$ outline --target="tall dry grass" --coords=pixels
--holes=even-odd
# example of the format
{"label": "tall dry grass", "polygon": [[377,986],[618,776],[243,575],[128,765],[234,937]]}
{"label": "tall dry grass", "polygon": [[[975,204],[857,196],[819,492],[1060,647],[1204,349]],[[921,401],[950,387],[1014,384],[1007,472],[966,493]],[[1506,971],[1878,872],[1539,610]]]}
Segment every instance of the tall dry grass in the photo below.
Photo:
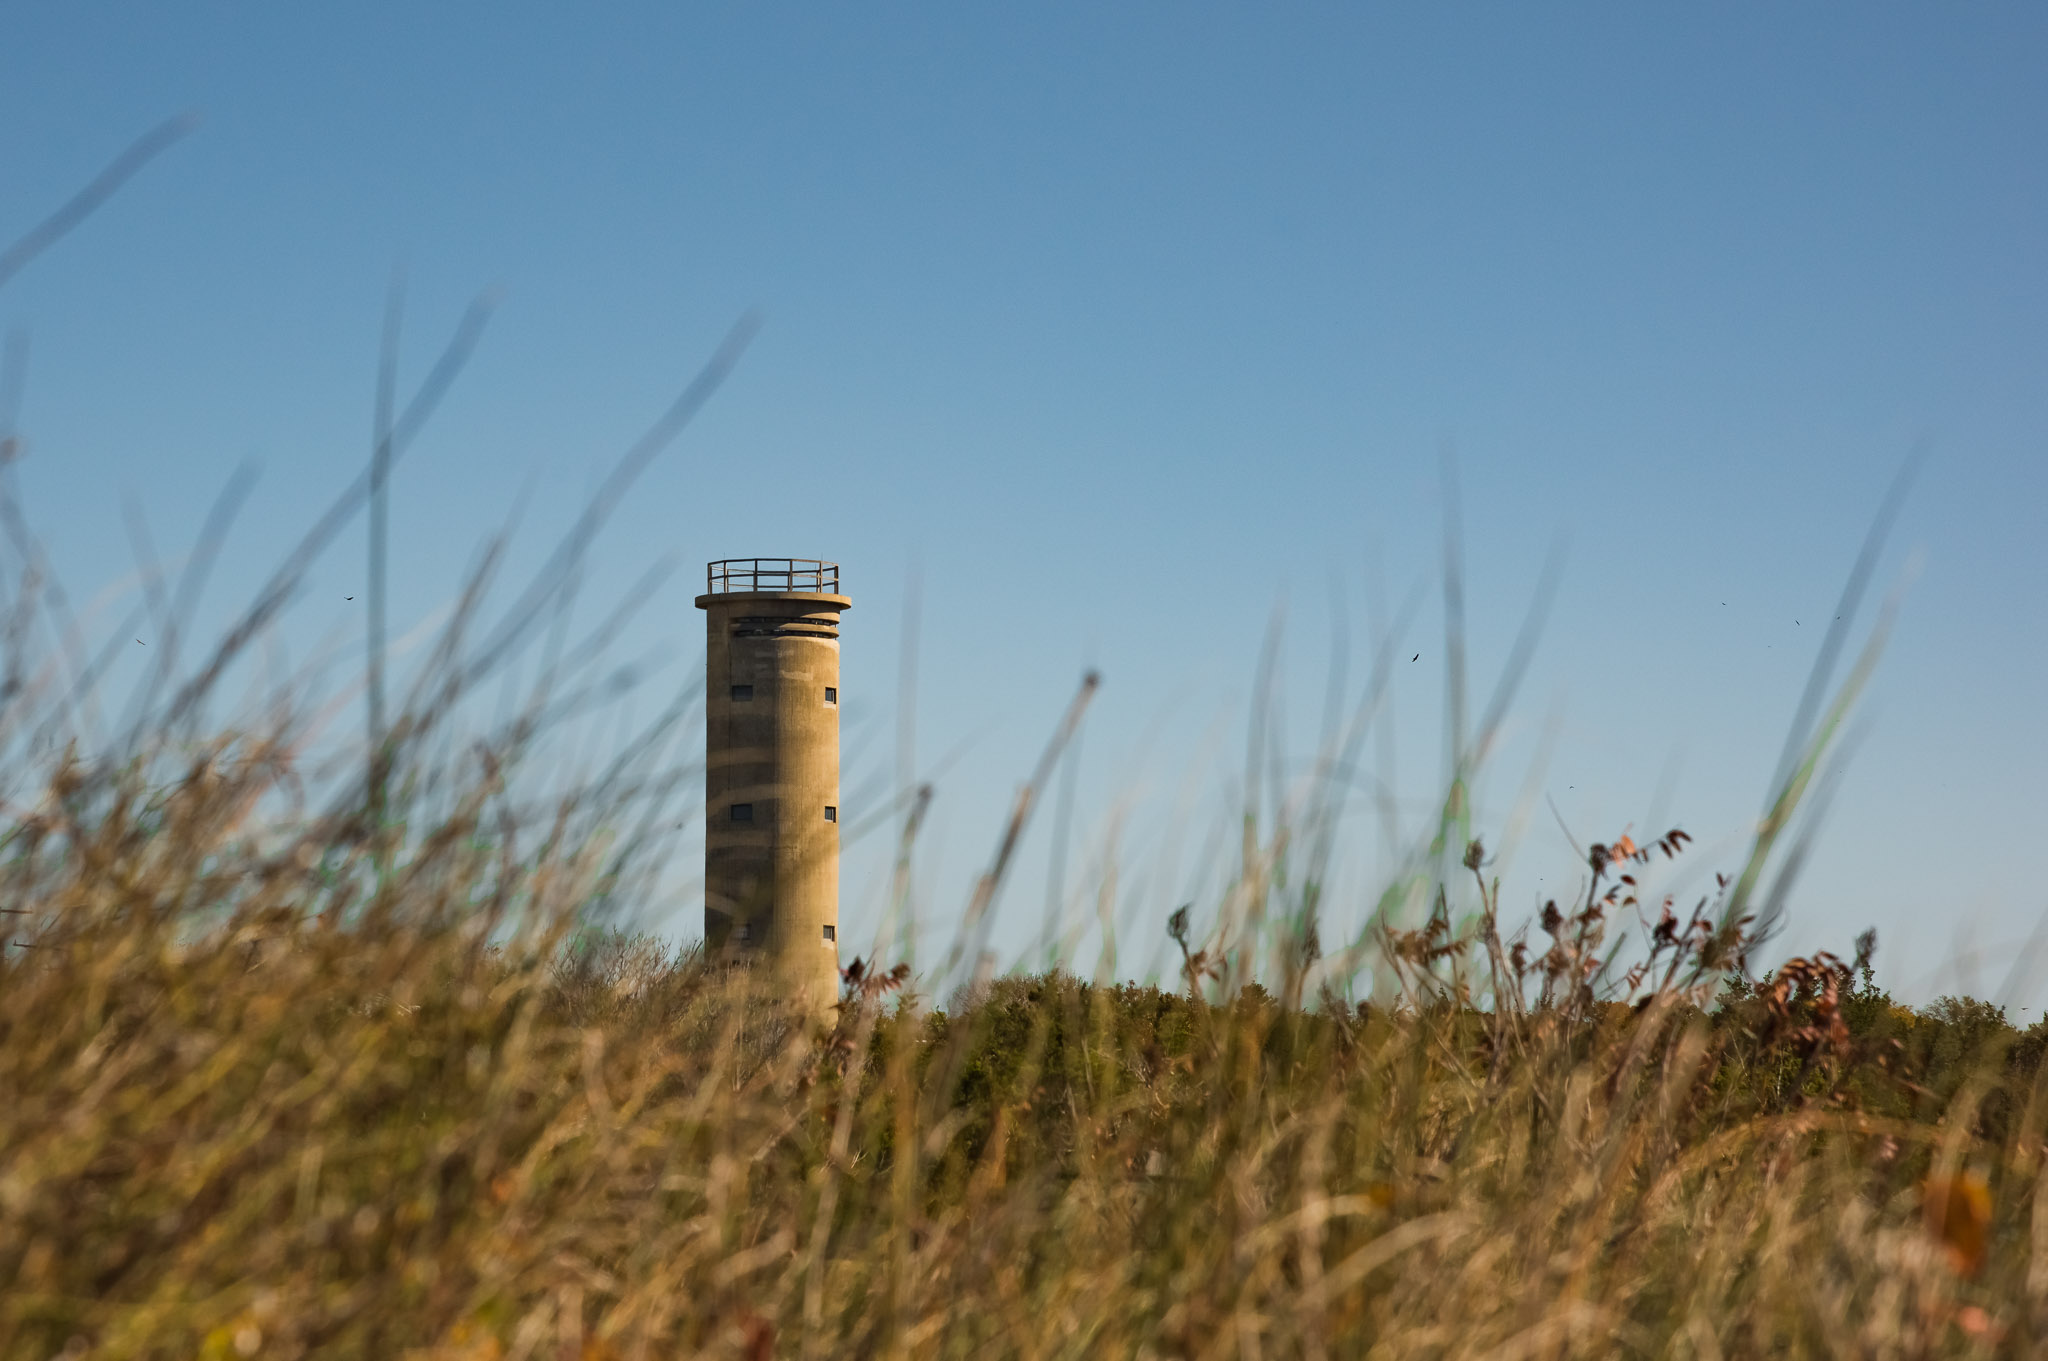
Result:
{"label": "tall dry grass", "polygon": [[[1401,989],[1375,1006],[1310,996],[1305,1006],[1207,976],[1229,943],[1183,936],[1186,990],[1088,986],[1063,975],[985,981],[942,1012],[908,994],[902,972],[853,977],[834,1027],[782,1012],[759,978],[637,938],[578,931],[579,914],[618,887],[610,818],[527,817],[489,759],[390,842],[341,813],[282,824],[264,812],[292,777],[291,752],[277,734],[228,736],[117,766],[60,759],[41,798],[9,820],[0,889],[21,926],[0,978],[0,1355],[484,1357],[821,1356],[1888,1356],[2025,1354],[2048,1323],[2042,1040],[1962,1002],[1923,1016],[1890,1004],[1861,961],[1801,960],[1752,985],[1736,970],[1750,927],[1706,913],[1662,924],[1639,968],[1607,976],[1604,931],[1645,851],[1629,843],[1590,850],[1588,895],[1504,944],[1491,909],[1382,934]],[[1465,860],[1487,896],[1479,846]]]}

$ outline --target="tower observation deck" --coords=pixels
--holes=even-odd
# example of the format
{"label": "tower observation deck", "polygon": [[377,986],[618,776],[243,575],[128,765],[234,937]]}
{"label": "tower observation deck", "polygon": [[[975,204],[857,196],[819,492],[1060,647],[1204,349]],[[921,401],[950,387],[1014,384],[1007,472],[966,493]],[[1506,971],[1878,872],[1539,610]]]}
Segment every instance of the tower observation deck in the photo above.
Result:
{"label": "tower observation deck", "polygon": [[769,963],[799,1005],[827,1007],[838,992],[839,744],[839,620],[852,603],[840,592],[838,564],[809,559],[749,558],[709,562],[706,593],[694,601],[707,617],[707,732],[705,874],[705,934],[710,951]]}

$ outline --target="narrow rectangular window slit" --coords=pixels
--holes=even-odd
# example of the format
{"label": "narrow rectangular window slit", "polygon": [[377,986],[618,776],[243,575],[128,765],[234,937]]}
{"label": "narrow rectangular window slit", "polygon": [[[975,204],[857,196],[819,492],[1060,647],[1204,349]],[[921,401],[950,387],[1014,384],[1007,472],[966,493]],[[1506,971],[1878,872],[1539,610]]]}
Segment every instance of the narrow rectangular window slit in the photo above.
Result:
{"label": "narrow rectangular window slit", "polygon": [[836,705],[838,701],[838,688],[829,686],[824,688],[824,700],[827,705]]}
{"label": "narrow rectangular window slit", "polygon": [[751,823],[753,819],[753,806],[749,804],[735,804],[730,806],[730,817],[733,822],[740,822]]}
{"label": "narrow rectangular window slit", "polygon": [[824,817],[827,822],[837,822],[837,810],[836,806],[828,806],[824,807]]}
{"label": "narrow rectangular window slit", "polygon": [[733,701],[740,702],[751,701],[754,697],[752,685],[732,685],[730,697]]}
{"label": "narrow rectangular window slit", "polygon": [[825,924],[822,928],[822,938],[824,943],[832,943],[836,942],[836,927],[831,924]]}

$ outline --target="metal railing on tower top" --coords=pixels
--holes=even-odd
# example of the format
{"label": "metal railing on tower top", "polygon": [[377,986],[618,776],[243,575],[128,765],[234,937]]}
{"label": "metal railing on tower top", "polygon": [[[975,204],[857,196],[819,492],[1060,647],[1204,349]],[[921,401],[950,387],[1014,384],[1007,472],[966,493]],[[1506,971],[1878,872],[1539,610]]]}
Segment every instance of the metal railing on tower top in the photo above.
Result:
{"label": "metal railing on tower top", "polygon": [[783,558],[752,558],[712,561],[707,568],[709,594],[797,591],[837,594],[839,590],[839,564],[820,560]]}

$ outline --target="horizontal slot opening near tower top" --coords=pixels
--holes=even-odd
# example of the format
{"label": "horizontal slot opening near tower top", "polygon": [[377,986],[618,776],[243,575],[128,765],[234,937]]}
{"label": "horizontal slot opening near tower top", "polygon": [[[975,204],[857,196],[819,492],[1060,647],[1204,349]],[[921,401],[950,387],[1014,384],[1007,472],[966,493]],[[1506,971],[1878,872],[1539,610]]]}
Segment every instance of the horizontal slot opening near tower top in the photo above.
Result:
{"label": "horizontal slot opening near tower top", "polygon": [[782,637],[810,637],[824,639],[838,639],[836,620],[807,617],[766,617],[754,616],[737,618],[731,621],[730,635],[737,638]]}

